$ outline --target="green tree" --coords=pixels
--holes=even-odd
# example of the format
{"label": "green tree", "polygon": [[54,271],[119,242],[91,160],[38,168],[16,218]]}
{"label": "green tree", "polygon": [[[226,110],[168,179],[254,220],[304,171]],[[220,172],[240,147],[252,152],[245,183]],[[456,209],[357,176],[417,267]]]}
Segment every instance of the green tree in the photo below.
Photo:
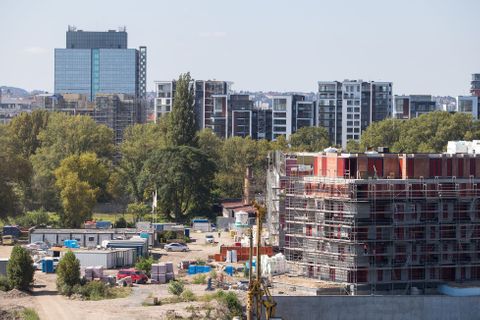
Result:
{"label": "green tree", "polygon": [[24,210],[22,203],[25,198],[24,190],[26,190],[30,182],[32,170],[29,162],[15,153],[8,145],[9,141],[8,131],[6,125],[0,125],[0,218],[5,218],[8,216],[14,216]]}
{"label": "green tree", "polygon": [[30,158],[34,169],[33,188],[37,207],[43,207],[47,210],[52,211],[57,211],[60,206],[57,189],[55,187],[55,182],[54,171],[60,164],[63,159],[71,155],[78,155],[88,152],[93,152],[100,158],[111,159],[114,153],[113,136],[113,131],[109,128],[103,125],[98,125],[91,117],[85,116],[72,116],[61,113],[54,113],[49,116],[48,123],[44,130],[41,130],[38,136],[41,145]]}
{"label": "green tree", "polygon": [[218,137],[210,128],[199,131],[197,135],[198,139],[198,148],[204,152],[208,155],[210,159],[214,160],[218,160],[223,143],[223,140]]}
{"label": "green tree", "polygon": [[86,182],[80,180],[77,173],[71,173],[58,179],[56,184],[60,191],[61,204],[63,208],[60,214],[60,221],[65,227],[78,228],[86,220],[91,219],[92,211],[97,199],[98,189],[94,189]]}
{"label": "green tree", "polygon": [[211,198],[211,192],[215,166],[205,153],[196,148],[185,146],[171,147],[155,151],[146,163],[146,169],[143,174],[142,179],[151,183],[158,192],[158,208],[168,217],[177,221],[181,221],[185,216],[192,212],[209,206]]}
{"label": "green tree", "polygon": [[173,106],[172,110],[169,115],[168,140],[170,146],[197,146],[197,135],[196,137],[197,125],[195,122],[194,99],[194,89],[191,83],[192,81],[190,73],[180,75],[176,83],[176,88]]}
{"label": "green tree", "polygon": [[59,291],[64,294],[69,295],[73,293],[73,287],[80,284],[80,262],[72,251],[68,250],[65,254],[60,260],[56,270],[57,276],[56,284]]}
{"label": "green tree", "polygon": [[35,110],[30,113],[22,113],[13,119],[8,125],[8,131],[10,142],[10,146],[14,153],[25,159],[27,159],[36,152],[37,148],[39,148],[41,144],[39,137],[40,132],[45,129],[48,123],[49,116],[49,112],[45,110]]}
{"label": "green tree", "polygon": [[33,281],[34,272],[33,261],[28,251],[24,248],[20,246],[16,245],[13,249],[7,266],[7,276],[10,286],[22,290],[28,290]]}
{"label": "green tree", "polygon": [[175,281],[171,281],[168,285],[168,292],[174,295],[179,296],[181,295],[184,290],[184,283],[181,281],[173,280]]}
{"label": "green tree", "polygon": [[166,125],[162,119],[161,124],[137,124],[126,129],[124,135],[124,139],[121,145],[120,149],[122,156],[119,167],[119,180],[125,187],[126,191],[135,202],[141,202],[145,201],[151,196],[148,187],[148,183],[141,178],[144,164],[149,158],[154,151],[165,147]]}
{"label": "green tree", "polygon": [[91,152],[87,152],[79,155],[75,154],[69,156],[62,160],[61,164],[54,172],[57,180],[62,180],[71,173],[76,173],[80,180],[88,183],[93,188],[98,191],[100,197],[103,199],[107,198],[107,187],[110,176],[110,164],[103,159],[99,159],[95,153]]}
{"label": "green tree", "polygon": [[318,152],[324,149],[329,146],[329,137],[328,133],[326,129],[322,127],[302,127],[290,136],[290,140],[289,141],[292,148],[296,151]]}
{"label": "green tree", "polygon": [[260,169],[253,174],[260,172],[264,164],[266,167],[266,162],[268,151],[268,145],[264,142],[258,142],[249,138],[234,137],[225,140],[220,151],[221,156],[218,162],[218,171],[215,177],[215,182],[221,196],[227,198],[231,198],[242,197],[245,176],[247,168],[255,171],[255,167]]}
{"label": "green tree", "polygon": [[279,135],[281,136],[276,137],[276,139],[270,142],[272,151],[273,150],[288,151],[289,149],[289,145],[287,140],[285,136],[283,135]]}
{"label": "green tree", "polygon": [[388,119],[378,122],[374,122],[362,133],[361,138],[359,145],[359,150],[363,151],[371,149],[375,149],[379,147],[388,147],[393,150],[397,148],[397,144],[400,138],[400,136],[405,127],[406,122],[404,120],[392,119]]}
{"label": "green tree", "polygon": [[151,208],[147,205],[143,203],[139,202],[134,202],[136,203],[132,203],[128,204],[127,208],[127,212],[128,214],[132,214],[134,222],[141,221],[145,216],[151,212]]}
{"label": "green tree", "polygon": [[361,152],[360,145],[358,141],[354,140],[348,140],[347,142],[346,151],[352,153],[356,153]]}
{"label": "green tree", "polygon": [[151,272],[152,264],[155,262],[153,258],[151,257],[147,258],[143,258],[143,257],[135,264],[135,268],[138,270],[141,270],[145,272],[149,277],[151,276]]}

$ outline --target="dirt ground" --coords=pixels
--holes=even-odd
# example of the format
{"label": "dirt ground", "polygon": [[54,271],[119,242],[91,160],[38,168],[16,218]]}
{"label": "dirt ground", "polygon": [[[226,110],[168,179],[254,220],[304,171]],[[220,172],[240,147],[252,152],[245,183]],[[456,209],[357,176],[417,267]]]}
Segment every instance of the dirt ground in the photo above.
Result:
{"label": "dirt ground", "polygon": [[[56,274],[45,274],[36,270],[33,290],[32,294],[22,297],[11,297],[6,294],[0,297],[0,309],[6,309],[10,310],[20,307],[33,307],[42,319],[65,319],[72,320],[95,319],[164,319],[168,313],[174,312],[178,315],[185,317],[191,314],[184,309],[191,305],[200,307],[205,303],[201,302],[170,304],[155,306],[146,306],[142,305],[148,298],[155,297],[163,298],[169,296],[166,284],[160,285],[149,284],[145,285],[135,285],[131,295],[126,298],[97,301],[90,301],[72,300],[58,294],[55,283],[56,279]],[[189,245],[190,252],[167,252],[161,248],[153,251],[161,254],[160,262],[170,261],[174,263],[175,273],[178,274],[178,263],[183,260],[193,260],[200,259],[207,260],[208,256],[219,252],[220,244],[230,244],[234,241],[224,231],[219,239],[217,233],[213,233],[216,240],[219,244],[205,244],[205,233],[191,233],[191,238],[197,240]],[[185,286],[198,295],[204,294],[206,285],[197,285],[189,284]],[[0,246],[0,257],[9,258],[12,247]],[[236,291],[239,295],[241,300],[244,300],[244,292]],[[111,270],[107,273],[116,274],[115,270]]]}
{"label": "dirt ground", "polygon": [[[56,274],[45,274],[36,270],[33,291],[31,295],[10,297],[8,294],[0,296],[0,310],[11,310],[22,307],[29,307],[34,308],[42,319],[65,319],[72,320],[95,319],[109,320],[118,319],[164,319],[168,313],[175,312],[176,315],[187,317],[191,314],[185,308],[192,306],[202,308],[204,302],[169,304],[158,306],[145,306],[144,303],[150,301],[152,297],[164,298],[170,296],[166,284],[158,285],[151,284],[143,285],[135,285],[131,295],[126,298],[97,301],[90,301],[72,300],[58,294],[55,283],[56,279]],[[153,252],[161,254],[160,262],[173,261],[176,276],[191,282],[192,277],[186,275],[184,271],[179,273],[178,263],[183,260],[194,260],[198,259],[207,260],[208,256],[219,252],[220,244],[231,245],[233,241],[225,231],[219,239],[217,233],[212,233],[218,243],[214,245],[205,243],[205,233],[192,233],[190,237],[196,241],[189,244],[190,252],[167,252],[162,249],[154,249]],[[319,286],[308,280],[281,276],[272,280],[291,285],[307,285],[311,287]],[[187,284],[186,287],[198,295],[205,294],[206,285]],[[297,295],[303,295],[307,293],[295,292],[289,292],[283,288],[272,288],[270,292],[277,294],[280,289],[280,294]],[[12,246],[0,246],[0,258],[9,258]],[[241,301],[246,302],[246,292],[235,290]],[[226,276],[226,279],[233,283],[242,278],[230,278]],[[108,270],[107,274],[116,274],[117,270]]]}

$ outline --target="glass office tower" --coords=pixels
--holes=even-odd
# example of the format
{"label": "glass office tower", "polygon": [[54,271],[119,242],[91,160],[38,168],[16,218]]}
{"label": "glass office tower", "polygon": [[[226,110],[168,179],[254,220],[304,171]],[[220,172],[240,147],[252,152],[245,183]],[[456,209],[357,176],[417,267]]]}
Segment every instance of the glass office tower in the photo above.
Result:
{"label": "glass office tower", "polygon": [[97,94],[127,94],[142,98],[146,98],[146,46],[138,49],[127,49],[127,34],[123,29],[119,32],[111,30],[104,32],[88,32],[68,27],[66,49],[55,49],[55,94],[74,93],[85,94],[92,102]]}

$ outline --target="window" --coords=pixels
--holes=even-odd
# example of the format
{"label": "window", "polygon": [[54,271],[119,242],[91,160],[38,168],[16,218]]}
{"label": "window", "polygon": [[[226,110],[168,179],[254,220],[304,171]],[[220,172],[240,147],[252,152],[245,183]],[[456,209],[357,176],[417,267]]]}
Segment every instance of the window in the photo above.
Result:
{"label": "window", "polygon": [[95,237],[93,236],[89,236],[88,239],[88,241],[93,242],[91,241],[95,241]]}

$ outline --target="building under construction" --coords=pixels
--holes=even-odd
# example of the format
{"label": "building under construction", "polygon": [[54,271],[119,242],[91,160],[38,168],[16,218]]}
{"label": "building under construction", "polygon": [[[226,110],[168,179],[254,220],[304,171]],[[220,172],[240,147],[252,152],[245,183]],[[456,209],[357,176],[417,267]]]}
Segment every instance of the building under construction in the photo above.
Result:
{"label": "building under construction", "polygon": [[275,153],[271,155],[268,172],[267,191],[268,216],[267,221],[271,242],[284,250],[291,272],[315,279],[337,282],[348,294],[366,294],[383,293],[402,294],[435,293],[439,283],[480,280],[480,155],[470,154],[395,154],[374,152],[362,154],[339,153],[335,152],[311,153]]}

